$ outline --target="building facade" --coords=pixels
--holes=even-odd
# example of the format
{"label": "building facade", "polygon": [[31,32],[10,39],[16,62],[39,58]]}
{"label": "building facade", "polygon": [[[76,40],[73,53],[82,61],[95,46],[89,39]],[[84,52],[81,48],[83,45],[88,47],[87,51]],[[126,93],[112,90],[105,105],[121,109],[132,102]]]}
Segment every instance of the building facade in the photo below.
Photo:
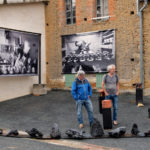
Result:
{"label": "building facade", "polygon": [[[13,41],[11,39],[11,35],[8,36],[9,31],[10,29],[23,32],[25,33],[27,32],[36,33],[40,35],[41,35],[41,41],[40,45],[41,53],[41,60],[42,58],[41,65],[41,81],[42,83],[46,83],[46,63],[45,65],[46,57],[46,50],[45,41],[46,43],[45,34],[45,5],[41,0],[30,3],[30,1],[16,0],[10,0],[4,1],[0,0],[0,27],[9,30],[5,30],[5,36],[3,36],[3,32],[1,32],[0,36],[1,46],[9,47],[12,43],[9,42]],[[0,101],[4,101],[5,100],[14,98],[30,94],[32,93],[33,84],[38,84],[38,76],[22,75],[17,74],[19,75],[11,76],[0,76],[0,85],[1,83],[0,90]],[[11,46],[16,47],[18,46],[18,41],[19,37],[15,37],[16,39],[15,46],[13,45]],[[19,40],[19,44],[23,43],[24,39],[22,38],[23,39]],[[29,42],[33,39],[31,39],[27,41]],[[32,46],[36,46],[32,43]]]}
{"label": "building facade", "polygon": [[[17,31],[31,33],[40,35],[40,57],[39,61],[40,67],[40,83],[47,84],[48,88],[66,89],[71,88],[72,81],[74,80],[77,69],[81,69],[84,67],[95,71],[86,75],[94,89],[100,89],[102,77],[106,71],[106,67],[97,69],[99,65],[98,63],[103,63],[103,59],[107,62],[110,58],[114,58],[117,69],[117,73],[120,80],[120,89],[123,91],[135,91],[135,87],[133,85],[141,82],[141,69],[140,28],[140,18],[137,13],[144,5],[143,14],[143,32],[143,76],[144,90],[145,94],[150,94],[150,70],[149,63],[150,59],[149,55],[150,51],[150,41],[149,43],[150,35],[150,20],[148,19],[150,16],[150,1],[144,0],[0,0],[0,29],[5,29],[5,32],[0,33],[0,40],[2,47],[11,47],[12,41],[8,39],[8,33],[7,29]],[[33,84],[39,84],[39,74],[35,76],[18,75],[12,76],[1,76],[1,70],[0,72],[0,84],[1,82],[0,91],[1,95],[0,100],[1,101],[25,95],[31,94],[32,92]],[[73,50],[78,47],[80,49],[74,53],[79,55],[83,53],[88,62],[88,66],[75,66],[69,73],[64,71],[64,56],[69,54],[74,56]],[[15,37],[14,44],[16,50],[16,43],[20,44],[26,41],[19,37]],[[90,37],[91,35],[100,37],[100,44],[99,44]],[[65,50],[64,41],[64,36],[66,41],[69,41],[68,47],[68,51]],[[77,59],[72,63],[68,61],[69,67],[77,63]],[[94,58],[98,62],[91,67],[89,67],[93,62]],[[75,41],[77,34],[78,40],[82,36],[82,41]],[[98,44],[101,48],[95,51],[94,46],[98,48]],[[32,47],[36,47],[36,44],[31,42]],[[11,50],[8,48],[3,48],[4,51]],[[80,62],[84,61],[81,55]],[[95,54],[91,53],[91,49]],[[93,42],[93,47],[91,42]]]}
{"label": "building facade", "polygon": [[[71,1],[72,8],[72,12],[73,16],[70,15],[68,11],[69,0],[51,0],[46,7],[46,37],[47,45],[46,43],[47,50],[46,54],[47,76],[47,83],[49,87],[56,88],[65,88],[68,76],[71,76],[67,74],[62,74],[62,35],[71,35],[77,33],[89,32],[96,31],[101,31],[113,29],[115,30],[115,44],[117,73],[120,79],[120,86],[122,90],[127,91],[134,91],[135,89],[133,85],[141,82],[140,71],[141,71],[140,62],[140,19],[137,13],[137,0],[110,0],[106,1],[90,0],[81,0]],[[150,36],[149,27],[150,23],[149,19],[147,19],[150,15],[150,2],[148,2],[146,7],[143,11],[143,42],[144,40],[143,49],[143,62],[144,74],[143,78],[144,82],[144,89],[145,93],[149,93],[150,80],[149,79],[150,74],[149,59],[149,52],[150,54],[149,45],[149,40]],[[101,83],[97,79],[100,74],[95,73],[96,74],[87,74],[87,77],[91,83],[94,89],[101,86],[97,85]],[[144,1],[139,1],[139,5],[141,8],[144,4]],[[72,80],[74,77],[72,73]],[[101,10],[98,8],[101,7]]]}

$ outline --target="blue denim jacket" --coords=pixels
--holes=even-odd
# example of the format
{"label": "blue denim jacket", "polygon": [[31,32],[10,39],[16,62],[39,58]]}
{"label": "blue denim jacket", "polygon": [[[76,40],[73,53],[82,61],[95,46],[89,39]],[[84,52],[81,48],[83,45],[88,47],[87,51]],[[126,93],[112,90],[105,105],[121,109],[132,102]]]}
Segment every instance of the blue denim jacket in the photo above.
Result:
{"label": "blue denim jacket", "polygon": [[77,78],[76,78],[72,84],[72,88],[71,92],[74,99],[77,100],[87,100],[88,98],[88,96],[92,96],[92,89],[90,84],[87,79],[85,79],[82,81]]}

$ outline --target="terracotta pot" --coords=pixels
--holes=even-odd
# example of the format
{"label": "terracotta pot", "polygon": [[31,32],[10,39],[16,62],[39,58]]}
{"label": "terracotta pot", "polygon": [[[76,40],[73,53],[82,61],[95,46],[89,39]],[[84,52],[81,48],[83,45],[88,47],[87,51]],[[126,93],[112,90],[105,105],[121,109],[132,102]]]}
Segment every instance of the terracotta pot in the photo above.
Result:
{"label": "terracotta pot", "polygon": [[102,103],[102,107],[103,109],[107,108],[111,108],[112,106],[112,101],[110,100],[103,100]]}

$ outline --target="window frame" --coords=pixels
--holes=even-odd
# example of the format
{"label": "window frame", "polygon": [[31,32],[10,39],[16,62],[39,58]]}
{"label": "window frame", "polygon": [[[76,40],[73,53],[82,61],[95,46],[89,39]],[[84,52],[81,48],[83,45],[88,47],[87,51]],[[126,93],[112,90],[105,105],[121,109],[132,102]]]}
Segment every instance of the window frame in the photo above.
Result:
{"label": "window frame", "polygon": [[[65,0],[65,10],[66,20],[66,24],[69,25],[76,24],[76,0]],[[70,15],[67,14],[71,13],[70,14]],[[69,21],[70,19],[70,23]]]}
{"label": "window frame", "polygon": [[[102,17],[100,20],[103,19],[103,17],[106,17],[109,16],[109,13],[108,13],[108,0],[96,0],[96,18],[99,18]],[[98,11],[100,11],[98,12]],[[99,10],[98,9],[99,9]],[[98,19],[99,20],[99,19]]]}

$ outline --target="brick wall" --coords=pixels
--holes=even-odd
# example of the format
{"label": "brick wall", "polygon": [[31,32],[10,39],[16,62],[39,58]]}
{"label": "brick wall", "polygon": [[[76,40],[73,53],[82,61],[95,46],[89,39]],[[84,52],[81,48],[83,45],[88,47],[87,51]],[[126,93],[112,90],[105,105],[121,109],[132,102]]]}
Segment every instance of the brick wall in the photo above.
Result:
{"label": "brick wall", "polygon": [[143,26],[144,26],[143,30],[143,34],[144,48],[144,57],[143,55],[144,59],[144,74],[145,86],[146,88],[150,87],[150,56],[149,58],[150,54],[150,20],[148,19],[150,16],[150,2],[148,3],[149,5],[144,11],[143,18]]}
{"label": "brick wall", "polygon": [[[83,32],[86,32],[100,30],[115,29],[116,33],[116,61],[117,69],[120,80],[120,84],[122,89],[133,89],[132,84],[136,82],[140,82],[140,60],[139,39],[140,41],[139,32],[139,18],[136,12],[136,0],[109,0],[109,11],[110,19],[103,21],[94,21],[90,19],[95,16],[95,0],[76,0],[76,24],[72,25],[65,25],[65,13],[64,0],[51,0],[46,10],[46,21],[50,26],[46,26],[47,36],[47,80],[49,85],[52,86],[54,85],[50,83],[54,83],[55,87],[64,87],[64,77],[61,73],[62,69],[61,40],[61,35],[65,35]],[[150,57],[148,57],[150,51],[149,47],[150,47],[149,41],[150,37],[149,27],[150,29],[150,21],[146,18],[150,17],[150,6],[147,7],[144,12],[144,66],[145,76],[144,74],[145,82],[145,88],[148,88],[150,83],[149,77],[150,73],[149,61]],[[91,75],[90,75],[90,80],[91,78],[91,76],[95,79],[95,75]],[[92,85],[95,86],[94,82]],[[94,80],[90,81],[93,82]]]}

